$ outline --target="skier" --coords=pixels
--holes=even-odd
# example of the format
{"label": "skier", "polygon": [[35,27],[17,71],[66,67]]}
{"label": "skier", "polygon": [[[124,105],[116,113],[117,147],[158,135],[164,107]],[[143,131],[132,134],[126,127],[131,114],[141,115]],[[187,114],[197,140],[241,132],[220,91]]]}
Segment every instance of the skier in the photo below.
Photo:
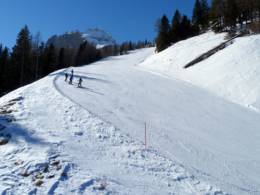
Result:
{"label": "skier", "polygon": [[68,73],[66,71],[65,76],[65,83],[67,81],[68,77]]}
{"label": "skier", "polygon": [[72,84],[73,80],[73,74],[71,74],[70,77],[69,84]]}
{"label": "skier", "polygon": [[75,74],[74,73],[73,68],[71,71],[71,75]]}
{"label": "skier", "polygon": [[78,82],[78,86],[79,88],[82,87],[82,81],[83,81],[81,77],[80,77]]}

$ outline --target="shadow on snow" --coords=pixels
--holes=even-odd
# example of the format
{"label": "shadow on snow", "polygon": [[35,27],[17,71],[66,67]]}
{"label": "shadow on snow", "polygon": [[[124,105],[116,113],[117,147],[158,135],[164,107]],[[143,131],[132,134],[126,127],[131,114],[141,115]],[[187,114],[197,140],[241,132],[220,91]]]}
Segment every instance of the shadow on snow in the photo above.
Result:
{"label": "shadow on snow", "polygon": [[18,141],[20,140],[18,139],[22,139],[26,142],[31,144],[35,144],[44,145],[49,144],[43,140],[42,139],[35,136],[33,136],[34,132],[29,132],[28,129],[27,129],[16,123],[15,124],[15,120],[12,116],[0,115],[0,123],[3,128],[0,131],[0,137],[10,137],[10,141],[14,143]]}

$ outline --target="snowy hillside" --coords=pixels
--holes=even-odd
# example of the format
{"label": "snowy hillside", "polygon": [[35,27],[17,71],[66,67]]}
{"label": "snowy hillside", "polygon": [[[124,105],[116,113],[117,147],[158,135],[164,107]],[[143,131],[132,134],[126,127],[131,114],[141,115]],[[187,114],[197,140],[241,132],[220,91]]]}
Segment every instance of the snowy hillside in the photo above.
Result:
{"label": "snowy hillside", "polygon": [[209,58],[187,69],[182,67],[196,57],[214,47],[221,42],[222,42],[225,34],[215,34],[211,32],[181,42],[158,54],[153,55],[140,65],[152,71],[183,80],[204,88],[209,90],[220,96],[245,106],[260,110],[260,88],[258,84],[260,81],[260,35],[251,36],[235,39],[233,44],[215,54]]}
{"label": "snowy hillside", "polygon": [[151,56],[147,59],[140,65],[149,69],[152,70],[171,75],[173,74],[175,75],[183,71],[183,67],[188,63],[198,57],[202,54],[226,41],[224,40],[227,33],[216,34],[212,32],[209,32],[196,37],[191,38],[183,41],[178,42],[171,47],[161,52]]}
{"label": "snowy hillside", "polygon": [[[232,103],[216,96],[208,91],[174,78],[170,78],[152,74],[139,65],[154,57],[154,48],[135,51],[128,55],[111,57],[87,66],[74,68],[75,79],[72,86],[64,81],[64,71],[70,72],[70,70],[61,70],[53,73],[39,81],[10,93],[0,99],[0,193],[6,194],[186,194],[260,194],[260,188],[260,130],[259,114],[248,109]],[[210,48],[223,40],[224,35],[217,35],[216,40],[212,34],[212,43],[207,47]],[[148,150],[144,146],[144,122],[147,122],[147,136]],[[76,87],[79,76],[83,77],[83,88]]]}
{"label": "snowy hillside", "polygon": [[88,41],[90,43],[94,44],[97,48],[101,48],[108,45],[113,45],[116,43],[112,36],[110,34],[103,30],[96,28],[92,29],[89,29],[85,32],[78,32],[80,31],[66,33],[62,35],[55,35],[50,38],[47,42],[47,45],[53,44],[57,47],[60,48],[64,47],[65,48],[69,47],[70,48],[78,48],[80,44],[84,42],[84,41]]}

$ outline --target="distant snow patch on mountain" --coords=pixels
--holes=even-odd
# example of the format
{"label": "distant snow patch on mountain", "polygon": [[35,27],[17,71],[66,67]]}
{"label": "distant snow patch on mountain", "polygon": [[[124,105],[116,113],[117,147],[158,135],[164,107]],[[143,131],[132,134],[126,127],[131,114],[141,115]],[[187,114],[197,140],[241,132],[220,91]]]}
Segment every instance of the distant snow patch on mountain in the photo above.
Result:
{"label": "distant snow patch on mountain", "polygon": [[105,47],[103,46],[113,45],[117,42],[113,39],[112,35],[105,31],[101,29],[97,28],[92,28],[94,29],[89,29],[85,32],[81,32],[77,31],[69,32],[66,33],[61,35],[55,35],[49,38],[47,42],[47,45],[53,44],[55,47],[62,48],[62,47],[67,48],[78,48],[80,44],[86,41],[94,45],[98,49]]}
{"label": "distant snow patch on mountain", "polygon": [[113,39],[112,35],[103,30],[96,28],[92,29],[90,29],[86,31],[86,32],[82,34],[83,39],[96,45],[97,48],[101,48],[108,45],[113,45],[117,42]]}

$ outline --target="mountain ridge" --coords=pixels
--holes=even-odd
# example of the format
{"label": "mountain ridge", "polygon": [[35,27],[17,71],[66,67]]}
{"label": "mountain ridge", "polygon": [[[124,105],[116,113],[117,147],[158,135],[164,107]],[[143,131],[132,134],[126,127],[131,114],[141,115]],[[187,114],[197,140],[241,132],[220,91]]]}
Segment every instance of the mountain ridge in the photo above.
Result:
{"label": "mountain ridge", "polygon": [[81,44],[86,41],[93,45],[98,49],[102,48],[109,45],[113,45],[117,43],[116,42],[112,35],[104,30],[97,28],[90,28],[84,32],[76,31],[67,32],[63,34],[59,35],[54,35],[52,36],[48,39],[46,44],[48,45],[52,44],[56,47],[61,48],[78,48],[80,44]]}

